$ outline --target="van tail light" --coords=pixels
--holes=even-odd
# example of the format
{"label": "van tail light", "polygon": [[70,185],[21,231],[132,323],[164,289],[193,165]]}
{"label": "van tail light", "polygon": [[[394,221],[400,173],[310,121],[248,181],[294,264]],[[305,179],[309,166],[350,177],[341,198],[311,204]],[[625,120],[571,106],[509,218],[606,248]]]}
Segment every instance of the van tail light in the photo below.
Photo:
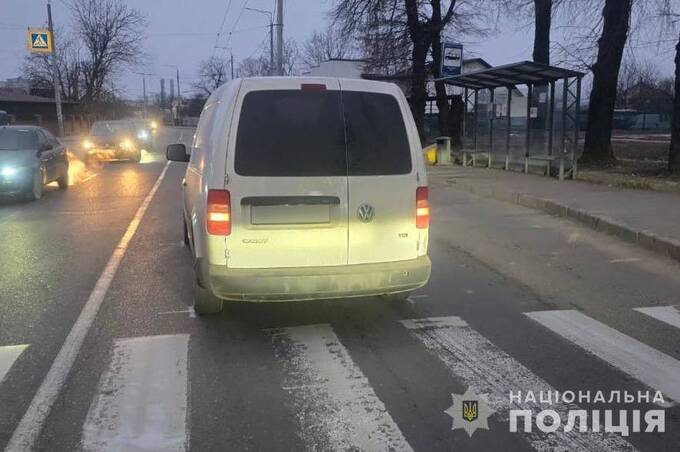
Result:
{"label": "van tail light", "polygon": [[429,201],[429,192],[428,187],[424,186],[422,187],[418,187],[416,191],[416,227],[419,229],[425,229],[429,227],[430,212]]}
{"label": "van tail light", "polygon": [[228,190],[209,190],[207,200],[207,232],[213,235],[228,236],[231,232],[231,217],[230,194]]}

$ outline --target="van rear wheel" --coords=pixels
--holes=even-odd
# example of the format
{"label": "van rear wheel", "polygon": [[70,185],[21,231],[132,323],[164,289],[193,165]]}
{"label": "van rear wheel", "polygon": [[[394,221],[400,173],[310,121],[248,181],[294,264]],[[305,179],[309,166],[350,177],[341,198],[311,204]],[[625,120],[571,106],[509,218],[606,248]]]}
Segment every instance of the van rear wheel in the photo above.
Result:
{"label": "van rear wheel", "polygon": [[412,293],[412,291],[404,291],[406,292],[402,292],[387,294],[383,295],[382,298],[388,301],[393,302],[399,303],[400,302],[405,302]]}
{"label": "van rear wheel", "polygon": [[194,311],[199,315],[204,315],[215,314],[221,312],[223,307],[223,301],[217,297],[208,289],[200,286],[195,279],[193,289],[193,303]]}

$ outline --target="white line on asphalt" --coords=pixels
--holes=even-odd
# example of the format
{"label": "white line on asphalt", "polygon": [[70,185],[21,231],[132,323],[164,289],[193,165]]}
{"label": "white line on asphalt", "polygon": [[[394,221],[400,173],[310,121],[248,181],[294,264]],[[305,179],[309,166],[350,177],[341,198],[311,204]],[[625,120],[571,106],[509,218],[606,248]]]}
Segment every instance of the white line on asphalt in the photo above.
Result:
{"label": "white line on asphalt", "polygon": [[680,308],[675,306],[664,306],[662,307],[653,307],[635,308],[634,310],[680,329]]}
{"label": "white line on asphalt", "polygon": [[4,346],[0,347],[0,384],[1,384],[14,363],[28,346],[29,345],[14,345],[10,346]]}
{"label": "white line on asphalt", "polygon": [[11,452],[29,450],[33,449],[49,413],[71,369],[115,275],[132,238],[136,231],[151,201],[164,178],[169,166],[169,161],[165,166],[152,188],[138,209],[127,229],[114,251],[77,319],[34,397],[31,403],[14,432],[7,446],[6,450]]}
{"label": "white line on asphalt", "polygon": [[188,384],[188,347],[189,335],[177,335],[155,336],[115,340],[111,361],[108,368],[102,376],[97,389],[97,393],[90,407],[83,427],[82,448],[87,451],[134,450],[185,451],[188,447],[187,421],[186,423]]}
{"label": "white line on asphalt", "polygon": [[79,181],[79,184],[82,184],[92,179],[98,175],[98,173],[94,173]]}
{"label": "white line on asphalt", "polygon": [[161,312],[157,315],[164,315],[183,314],[189,314],[190,319],[191,318],[196,318],[197,316],[193,306],[188,307],[190,308],[184,310],[170,311]]}
{"label": "white line on asphalt", "polygon": [[615,259],[608,261],[611,263],[625,263],[636,262],[641,260],[641,258],[638,258],[633,257],[629,258],[625,258]]}
{"label": "white line on asphalt", "polygon": [[362,372],[354,363],[351,357],[330,326],[326,324],[293,327],[270,331],[276,356],[283,366],[285,375],[282,387],[290,393],[293,399],[301,435],[310,449],[326,450],[411,451],[411,447]]}
{"label": "white line on asphalt", "polygon": [[675,401],[680,401],[680,361],[665,354],[575,310],[559,310],[555,311],[541,311],[524,313],[529,317],[556,333],[579,346],[613,366],[637,379],[654,390],[659,390],[666,396]]}
{"label": "white line on asphalt", "polygon": [[[534,394],[556,392],[553,387],[474,330],[460,317],[452,316],[405,320],[400,322],[420,340],[431,353],[445,364],[455,379],[462,379],[475,394],[486,394],[490,405],[502,422],[508,422],[510,409],[531,410],[534,416],[547,407],[558,412],[564,421],[568,418],[567,410],[579,409],[575,404],[558,403],[548,406],[537,402],[520,403],[510,400],[509,394],[520,391],[524,394],[531,390]],[[552,435],[535,430],[522,433],[535,451],[568,450],[599,451],[635,450],[629,443],[615,435],[603,435],[599,433],[584,433],[577,431],[556,431]],[[448,397],[449,393],[441,396]]]}

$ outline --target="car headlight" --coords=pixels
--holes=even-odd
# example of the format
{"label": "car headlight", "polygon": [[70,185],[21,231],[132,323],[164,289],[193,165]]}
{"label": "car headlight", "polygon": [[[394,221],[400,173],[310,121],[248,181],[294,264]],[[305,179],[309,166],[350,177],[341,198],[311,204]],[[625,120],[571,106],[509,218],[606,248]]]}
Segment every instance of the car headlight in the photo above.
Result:
{"label": "car headlight", "polygon": [[4,177],[11,177],[16,175],[19,171],[19,169],[15,167],[4,167],[0,169],[0,175]]}
{"label": "car headlight", "polygon": [[125,139],[120,143],[120,147],[124,149],[129,149],[132,147],[132,143],[129,139]]}
{"label": "car headlight", "polygon": [[84,140],[82,143],[83,148],[87,150],[92,149],[93,147],[93,143],[89,140]]}
{"label": "car headlight", "polygon": [[139,130],[138,137],[139,139],[144,140],[148,139],[148,132],[145,130],[141,130],[140,132]]}
{"label": "car headlight", "polygon": [[155,121],[151,121],[150,125],[152,129],[156,129],[158,126],[157,122]]}

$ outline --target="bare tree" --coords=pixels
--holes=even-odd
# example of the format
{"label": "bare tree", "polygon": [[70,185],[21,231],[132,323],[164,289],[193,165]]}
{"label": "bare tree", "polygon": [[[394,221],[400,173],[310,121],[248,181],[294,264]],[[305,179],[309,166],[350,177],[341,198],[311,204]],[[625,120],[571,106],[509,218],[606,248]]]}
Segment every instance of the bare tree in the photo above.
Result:
{"label": "bare tree", "polygon": [[141,54],[141,46],[143,38],[142,31],[146,23],[145,17],[138,11],[128,6],[120,0],[73,0],[70,5],[74,16],[74,27],[81,40],[86,53],[82,62],[83,88],[83,98],[87,101],[96,101],[105,94],[107,85],[115,74],[126,66],[137,63]]}
{"label": "bare tree", "polygon": [[333,59],[340,59],[344,58],[350,53],[348,41],[343,38],[332,25],[323,31],[315,30],[303,45],[302,54],[302,61],[305,66],[309,67],[313,67],[317,66],[323,62]]}
{"label": "bare tree", "polygon": [[198,77],[199,75],[199,81],[193,86],[197,89],[209,96],[212,92],[228,80],[229,76],[229,64],[225,58],[220,56],[213,56],[200,63]]}
{"label": "bare tree", "polygon": [[602,13],[603,21],[602,33],[598,41],[598,52],[597,59],[593,67],[593,86],[590,96],[586,134],[583,154],[581,158],[581,162],[600,165],[612,163],[614,159],[611,144],[611,135],[613,123],[613,111],[615,106],[618,77],[624,50],[628,36],[633,0],[606,0]]}
{"label": "bare tree", "polygon": [[[62,34],[61,30],[56,30],[55,34],[59,42],[57,63],[57,81],[63,100],[79,101],[80,97],[82,81],[82,63],[80,53],[80,44],[74,34]],[[52,75],[52,65],[50,59],[44,55],[30,55],[25,58],[21,70],[23,76],[29,80],[33,89],[54,97],[54,87]]]}
{"label": "bare tree", "polygon": [[[251,77],[268,76],[274,73],[273,68],[270,67],[270,62],[268,53],[263,51],[260,55],[246,58],[241,61],[238,67],[237,72],[239,77]],[[299,75],[299,65],[300,55],[297,44],[292,38],[284,42],[283,55],[283,76]]]}
{"label": "bare tree", "polygon": [[[337,0],[332,16],[345,36],[355,36],[361,43],[369,62],[369,68],[380,68],[385,75],[408,71],[408,91],[409,101],[420,136],[424,137],[424,118],[427,95],[428,75],[438,76],[441,57],[442,34],[449,28],[463,34],[471,35],[481,28],[476,27],[476,20],[485,13],[486,9],[476,0],[448,0],[445,7],[440,0]],[[448,130],[448,103],[444,86],[440,83],[436,89],[438,93],[438,105],[441,104],[440,113],[443,130]],[[427,60],[432,49],[432,67],[428,67]]]}

